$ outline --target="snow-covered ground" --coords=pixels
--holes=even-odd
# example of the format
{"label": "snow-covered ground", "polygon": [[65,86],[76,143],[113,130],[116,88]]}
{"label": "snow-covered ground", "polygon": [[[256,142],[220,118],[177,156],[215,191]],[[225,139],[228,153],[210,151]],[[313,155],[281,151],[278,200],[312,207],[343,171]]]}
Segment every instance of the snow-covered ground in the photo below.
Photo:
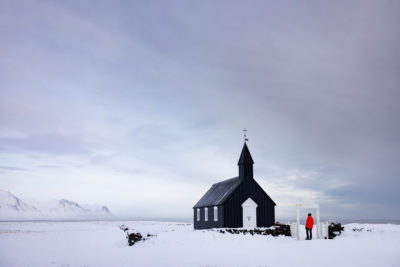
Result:
{"label": "snow-covered ground", "polygon": [[[92,222],[0,222],[0,266],[8,267],[19,266],[163,266],[324,266],[400,266],[400,225],[382,224],[351,224],[345,225],[345,233],[333,240],[304,240],[304,230],[302,240],[297,241],[289,237],[281,237],[222,234],[215,231],[205,230],[193,230],[192,224],[160,222],[127,222],[96,221]],[[118,228],[121,223],[144,234],[148,233],[158,235],[129,247],[125,238],[125,233]],[[361,231],[352,231],[353,228],[364,229]]]}

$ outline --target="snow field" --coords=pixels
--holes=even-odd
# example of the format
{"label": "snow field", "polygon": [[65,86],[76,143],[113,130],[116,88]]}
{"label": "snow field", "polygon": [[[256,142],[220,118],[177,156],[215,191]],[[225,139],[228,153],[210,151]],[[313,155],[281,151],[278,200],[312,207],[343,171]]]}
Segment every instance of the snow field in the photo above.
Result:
{"label": "snow field", "polygon": [[[0,267],[41,266],[174,266],[328,266],[400,266],[400,225],[380,224],[345,224],[345,233],[333,240],[317,240],[315,232],[311,241],[305,240],[305,230],[301,231],[303,239],[298,241],[288,237],[259,236],[224,234],[208,230],[193,230],[192,224],[161,222],[134,222],[130,221],[120,222],[92,221],[94,222],[0,222]],[[158,235],[129,247],[125,238],[125,233],[118,228],[121,223],[145,235],[148,233]],[[352,228],[364,228],[363,230],[354,232]]]}

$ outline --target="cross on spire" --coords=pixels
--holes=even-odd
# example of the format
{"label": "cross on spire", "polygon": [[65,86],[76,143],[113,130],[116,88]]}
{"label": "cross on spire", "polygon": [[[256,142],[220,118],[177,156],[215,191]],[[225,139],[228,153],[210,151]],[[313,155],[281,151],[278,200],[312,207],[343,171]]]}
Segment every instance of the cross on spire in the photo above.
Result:
{"label": "cross on spire", "polygon": [[245,128],[243,129],[244,135],[244,142],[248,141],[248,139],[246,135],[246,132],[249,131]]}

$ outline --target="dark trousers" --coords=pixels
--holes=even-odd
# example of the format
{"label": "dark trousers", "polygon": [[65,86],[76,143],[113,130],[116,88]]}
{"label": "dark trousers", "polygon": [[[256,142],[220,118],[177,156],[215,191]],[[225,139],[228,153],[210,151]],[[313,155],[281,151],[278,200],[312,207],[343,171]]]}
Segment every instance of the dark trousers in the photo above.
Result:
{"label": "dark trousers", "polygon": [[312,239],[312,229],[306,228],[307,239]]}

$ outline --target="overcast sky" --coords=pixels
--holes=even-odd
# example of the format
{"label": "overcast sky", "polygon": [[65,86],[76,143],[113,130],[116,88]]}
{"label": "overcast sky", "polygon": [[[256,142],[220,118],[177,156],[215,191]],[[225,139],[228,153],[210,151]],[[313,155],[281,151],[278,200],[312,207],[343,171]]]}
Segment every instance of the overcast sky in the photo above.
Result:
{"label": "overcast sky", "polygon": [[291,207],[300,202],[318,202],[321,206],[321,216],[329,218],[376,219],[400,219],[400,15],[400,1],[103,1],[0,1],[0,189],[9,191],[23,199],[43,200],[65,198],[82,203],[107,205],[114,214],[136,218],[191,219],[193,206],[213,183],[238,175],[237,163],[243,144],[242,128],[247,128],[256,179],[277,204],[277,219],[295,216]]}

